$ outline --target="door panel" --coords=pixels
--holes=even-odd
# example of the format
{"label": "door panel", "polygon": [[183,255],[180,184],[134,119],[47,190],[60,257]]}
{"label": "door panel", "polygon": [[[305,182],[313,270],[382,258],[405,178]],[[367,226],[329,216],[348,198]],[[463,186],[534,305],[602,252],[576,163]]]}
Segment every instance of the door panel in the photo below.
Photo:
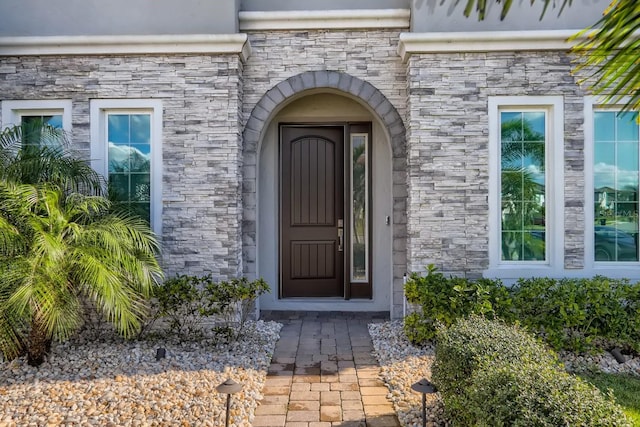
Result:
{"label": "door panel", "polygon": [[291,244],[291,279],[308,279],[312,278],[325,279],[329,279],[335,277],[335,258],[334,254],[336,249],[333,242],[327,242],[323,241],[319,242],[299,242],[293,241]]}
{"label": "door panel", "polygon": [[281,126],[281,255],[282,297],[311,297],[344,296],[343,276],[344,252],[338,237],[338,220],[343,218],[343,173],[344,129],[340,126],[314,127]]}

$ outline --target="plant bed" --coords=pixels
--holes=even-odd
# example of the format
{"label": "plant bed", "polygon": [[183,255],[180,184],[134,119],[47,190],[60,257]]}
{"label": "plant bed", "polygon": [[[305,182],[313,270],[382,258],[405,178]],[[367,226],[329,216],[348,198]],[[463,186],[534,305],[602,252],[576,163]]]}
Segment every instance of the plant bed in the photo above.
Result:
{"label": "plant bed", "polygon": [[[281,326],[278,322],[248,322],[244,334],[236,341],[221,345],[214,335],[206,336],[198,342],[161,341],[157,339],[126,341],[112,334],[102,333],[97,340],[85,335],[63,343],[54,343],[50,355],[39,369],[28,365],[24,357],[0,364],[0,426],[45,425],[95,425],[99,426],[144,425],[172,426],[176,425],[223,426],[226,396],[221,395],[214,389],[228,378],[243,384],[243,390],[232,397],[230,424],[240,426],[250,426]],[[156,350],[161,347],[166,349],[166,357],[156,361]]]}
{"label": "plant bed", "polygon": [[[421,404],[421,395],[411,389],[411,385],[422,378],[431,379],[431,368],[435,358],[435,346],[430,340],[419,346],[412,345],[403,332],[403,321],[391,321],[382,323],[369,325],[369,332],[372,339],[375,354],[381,367],[381,378],[390,390],[388,396],[392,402],[402,426],[418,427],[422,425]],[[561,352],[559,356],[561,361],[568,367],[583,371],[590,369],[601,370],[611,369],[615,372],[623,372],[634,373],[640,378],[640,358],[629,359],[625,364],[618,364],[610,354],[586,354],[578,355],[568,352]],[[427,424],[434,427],[447,426],[447,421],[444,417],[442,400],[439,393],[432,396],[427,396]],[[618,402],[624,407],[624,402]]]}

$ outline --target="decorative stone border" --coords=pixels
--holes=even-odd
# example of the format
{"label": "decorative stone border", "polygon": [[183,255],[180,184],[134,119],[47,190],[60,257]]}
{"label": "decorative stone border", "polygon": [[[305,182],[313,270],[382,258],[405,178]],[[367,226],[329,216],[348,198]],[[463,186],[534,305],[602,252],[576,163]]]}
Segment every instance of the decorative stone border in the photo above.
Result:
{"label": "decorative stone border", "polygon": [[265,94],[255,106],[245,127],[244,134],[245,146],[251,146],[258,143],[261,135],[274,111],[283,101],[301,92],[312,89],[325,88],[335,89],[353,95],[368,105],[380,118],[390,134],[394,158],[404,155],[405,143],[405,128],[402,120],[395,108],[379,90],[369,83],[351,75],[335,71],[308,71],[289,78],[279,83]]}

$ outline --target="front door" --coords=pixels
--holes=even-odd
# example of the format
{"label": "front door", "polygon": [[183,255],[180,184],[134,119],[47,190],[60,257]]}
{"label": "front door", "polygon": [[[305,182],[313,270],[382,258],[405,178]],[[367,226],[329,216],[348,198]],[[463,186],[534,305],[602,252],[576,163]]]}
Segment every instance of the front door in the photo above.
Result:
{"label": "front door", "polygon": [[372,298],[372,279],[371,270],[372,260],[370,219],[372,202],[371,185],[371,123],[346,123],[342,125],[313,126],[285,125],[280,126],[280,247],[281,297],[317,297]]}
{"label": "front door", "polygon": [[281,130],[281,148],[280,152],[281,170],[280,224],[281,234],[281,297],[343,297],[345,290],[343,278],[345,261],[344,256],[344,132],[344,126],[306,126],[282,125]]}

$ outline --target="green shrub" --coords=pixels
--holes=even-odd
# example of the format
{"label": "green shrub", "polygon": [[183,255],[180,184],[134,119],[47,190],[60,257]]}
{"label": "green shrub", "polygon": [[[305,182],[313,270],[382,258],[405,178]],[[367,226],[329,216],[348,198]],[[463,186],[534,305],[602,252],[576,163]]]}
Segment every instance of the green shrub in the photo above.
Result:
{"label": "green shrub", "polygon": [[605,397],[594,387],[566,373],[558,361],[557,357],[541,343],[518,327],[510,326],[499,320],[488,320],[479,316],[473,316],[458,321],[448,329],[442,328],[438,331],[435,362],[432,371],[432,379],[443,397],[446,414],[455,425],[466,426],[625,426],[630,425],[610,396]]}
{"label": "green shrub", "polygon": [[422,310],[410,314],[405,318],[404,329],[409,340],[416,345],[435,338],[437,325],[449,326],[458,319],[472,314],[476,314],[491,318],[498,316],[509,318],[511,302],[509,292],[499,281],[487,279],[472,280],[459,277],[446,277],[432,265],[428,265],[425,277],[415,273],[411,274],[405,286],[405,294],[409,303],[419,305]]}
{"label": "green shrub", "polygon": [[522,323],[541,335],[554,348],[581,352],[593,349],[594,345],[609,347],[620,346],[627,349],[640,350],[640,284],[631,285],[627,280],[617,280],[598,276],[591,279],[520,279],[512,290],[515,311]]}
{"label": "green shrub", "polygon": [[603,396],[596,387],[553,366],[517,361],[490,363],[474,373],[469,393],[470,411],[474,420],[481,420],[474,425],[498,426],[624,426],[630,426],[620,407],[616,405],[612,396]]}
{"label": "green shrub", "polygon": [[202,276],[179,275],[166,281],[155,290],[155,320],[163,320],[169,334],[186,339],[199,339],[203,335],[205,324],[213,321],[216,325],[212,328],[220,338],[235,340],[241,335],[256,298],[269,291],[268,284],[261,279],[250,281],[245,278],[235,278],[228,281],[215,282],[210,275]]}
{"label": "green shrub", "polygon": [[432,369],[433,379],[438,388],[443,394],[462,395],[470,385],[472,374],[488,359],[499,361],[503,360],[507,361],[516,359],[532,361],[542,364],[559,366],[559,361],[554,353],[547,351],[542,343],[516,326],[509,326],[500,320],[491,321],[482,317],[475,315],[459,320],[449,328],[442,327],[438,330],[436,350],[436,360]]}
{"label": "green shrub", "polygon": [[472,280],[456,277],[446,277],[430,264],[424,277],[413,272],[405,286],[405,292],[408,302],[419,306],[419,310],[410,314],[405,318],[404,327],[405,333],[411,342],[418,345],[433,339],[438,325],[450,326],[456,320],[472,314],[478,314],[490,319],[498,317],[510,322],[516,320],[541,337],[556,350],[567,350],[578,352],[619,347],[627,351],[640,352],[640,283],[630,284],[628,280],[612,279],[599,276],[588,279],[562,279],[544,278],[520,279],[510,290],[499,282],[487,279]]}
{"label": "green shrub", "polygon": [[204,299],[205,307],[200,313],[205,316],[218,316],[218,325],[214,328],[218,334],[234,340],[241,336],[245,325],[256,298],[269,291],[269,286],[262,278],[250,282],[245,278],[235,278],[229,281],[213,282],[208,283],[204,290]]}
{"label": "green shrub", "polygon": [[199,277],[195,276],[180,275],[166,280],[156,288],[154,295],[156,303],[155,306],[155,318],[164,320],[165,324],[170,334],[178,336],[197,336],[201,335],[202,329],[202,321],[201,310],[203,309],[202,290],[208,284],[213,282],[210,276]]}

